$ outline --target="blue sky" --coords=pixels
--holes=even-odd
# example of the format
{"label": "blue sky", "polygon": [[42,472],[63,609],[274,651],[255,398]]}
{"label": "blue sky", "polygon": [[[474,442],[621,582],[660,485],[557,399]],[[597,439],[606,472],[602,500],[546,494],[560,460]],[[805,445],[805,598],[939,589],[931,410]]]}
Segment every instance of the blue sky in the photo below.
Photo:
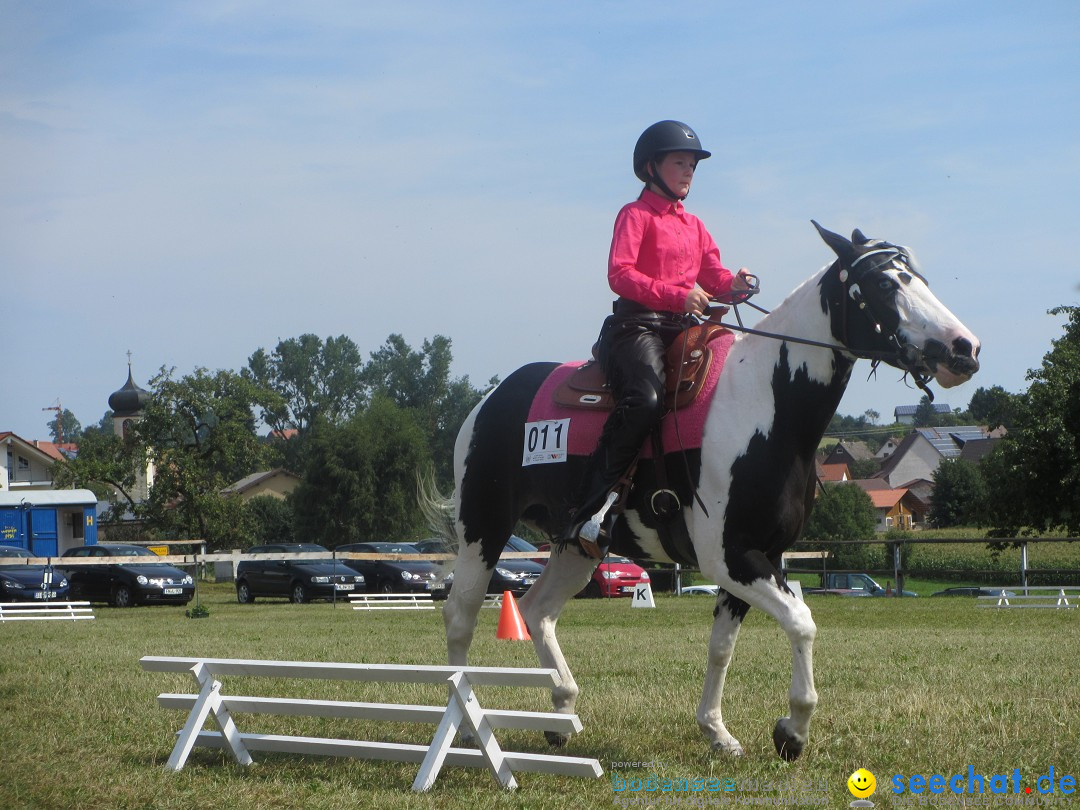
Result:
{"label": "blue sky", "polygon": [[[456,373],[479,385],[527,362],[585,357],[610,304],[604,268],[614,215],[639,189],[630,169],[632,146],[643,127],[665,117],[688,121],[715,156],[700,166],[687,207],[706,222],[730,267],[747,266],[762,278],[761,304],[771,308],[830,258],[808,220],[845,233],[854,228],[914,248],[937,294],[983,341],[983,370],[966,386],[938,393],[938,401],[964,408],[979,385],[1021,391],[1062,326],[1046,309],[1080,302],[1080,260],[1072,243],[1080,217],[1080,3],[1042,2],[745,3],[533,2],[107,2],[52,3],[0,0],[0,271],[4,308],[0,429],[43,439],[57,398],[86,425],[97,423],[125,376],[128,349],[142,386],[161,366],[240,370],[255,350],[304,333],[350,336],[367,355],[397,331],[415,347],[437,333],[452,338]],[[855,414],[919,401],[890,369],[869,382],[861,362],[839,412]]]}

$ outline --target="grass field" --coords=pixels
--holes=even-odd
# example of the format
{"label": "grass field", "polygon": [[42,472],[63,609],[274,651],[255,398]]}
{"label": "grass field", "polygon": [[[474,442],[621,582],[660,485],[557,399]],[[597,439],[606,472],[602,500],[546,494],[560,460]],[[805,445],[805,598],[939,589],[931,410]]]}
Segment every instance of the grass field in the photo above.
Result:
{"label": "grass field", "polygon": [[[617,797],[649,795],[613,791],[613,778],[728,779],[739,787],[718,800],[779,797],[772,785],[794,778],[828,807],[848,806],[847,776],[861,766],[876,774],[876,806],[894,807],[890,781],[894,774],[1010,774],[1019,769],[1022,791],[1044,773],[1080,775],[1077,710],[1080,705],[1080,611],[978,609],[967,599],[873,599],[809,598],[819,629],[815,660],[820,702],[805,755],[795,764],[782,763],[772,750],[771,729],[785,712],[791,665],[787,643],[773,621],[753,610],[746,620],[728,679],[724,719],[746,748],[746,757],[734,761],[712,756],[693,718],[702,683],[711,610],[709,598],[657,596],[657,609],[632,609],[628,600],[574,601],[560,623],[561,643],[583,691],[577,708],[585,728],[564,753],[599,758],[606,776],[595,781],[520,773],[517,792],[503,792],[486,771],[446,767],[428,795],[410,792],[417,766],[256,753],[256,765],[244,770],[221,753],[197,748],[184,771],[168,775],[163,767],[184,715],[156,706],[158,692],[191,691],[190,677],[143,672],[137,663],[142,655],[194,655],[291,660],[440,664],[446,661],[438,612],[361,613],[323,603],[296,606],[275,600],[239,606],[229,585],[202,585],[202,601],[212,611],[208,619],[190,620],[177,608],[98,609],[95,622],[28,622],[0,625],[0,808],[346,808],[609,807]],[[426,743],[434,727],[348,724],[336,721],[239,716],[242,729]],[[277,681],[278,695],[424,703],[445,701],[443,688]],[[471,661],[483,665],[536,666],[531,643],[495,640],[498,611],[484,610]],[[549,705],[546,693],[477,690],[483,706],[545,710]],[[499,732],[507,749],[547,751],[540,734]],[[613,763],[660,761],[654,769],[630,769]],[[243,689],[242,679],[228,679],[229,692]]]}

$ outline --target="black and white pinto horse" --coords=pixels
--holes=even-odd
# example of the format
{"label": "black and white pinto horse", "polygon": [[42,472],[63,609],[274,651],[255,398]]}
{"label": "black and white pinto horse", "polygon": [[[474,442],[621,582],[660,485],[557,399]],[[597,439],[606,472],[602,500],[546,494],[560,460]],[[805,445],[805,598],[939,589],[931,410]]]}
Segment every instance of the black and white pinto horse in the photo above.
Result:
{"label": "black and white pinto horse", "polygon": [[[762,334],[740,334],[732,346],[706,417],[700,450],[684,454],[666,447],[669,486],[682,492],[682,509],[700,572],[719,587],[698,723],[714,750],[740,756],[744,749],[723,724],[721,705],[724,682],[742,619],[753,605],[776,619],[791,642],[793,665],[788,716],[777,721],[772,738],[780,756],[792,761],[804,750],[816,701],[811,652],[817,629],[808,607],[788,589],[779,570],[782,553],[797,541],[813,504],[816,448],[841,399],[857,358],[884,361],[911,374],[922,387],[932,377],[945,388],[964,382],[978,369],[979,341],[930,291],[908,249],[854,233],[852,241],[814,225],[838,259],[801,285],[755,328]],[[555,536],[567,523],[569,498],[584,462],[572,456],[567,463],[522,466],[522,435],[534,395],[557,363],[533,363],[512,373],[477,405],[460,429],[455,450],[456,491],[450,500],[428,492],[425,505],[433,525],[458,546],[453,586],[443,611],[450,664],[464,665],[490,575],[519,519]],[[519,603],[542,666],[555,668],[561,677],[552,699],[556,710],[572,714],[579,691],[555,636],[556,624],[564,604],[587,584],[597,563],[574,545],[554,550],[544,572]],[[641,561],[674,562],[657,535],[656,519],[636,492],[656,480],[653,460],[641,460],[628,506],[612,527],[611,551]],[[552,745],[567,741],[549,734]]]}

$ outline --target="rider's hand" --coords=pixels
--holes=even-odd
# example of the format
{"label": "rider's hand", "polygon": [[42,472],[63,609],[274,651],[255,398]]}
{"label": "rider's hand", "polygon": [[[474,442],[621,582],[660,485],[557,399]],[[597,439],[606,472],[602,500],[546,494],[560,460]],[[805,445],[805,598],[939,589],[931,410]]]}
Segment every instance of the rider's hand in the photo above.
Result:
{"label": "rider's hand", "polygon": [[735,290],[746,290],[752,288],[753,284],[747,277],[751,275],[746,267],[744,267],[739,269],[734,279],[732,288]]}
{"label": "rider's hand", "polygon": [[686,312],[698,315],[702,315],[704,311],[709,305],[709,297],[707,293],[699,287],[695,287],[689,292],[685,301],[684,308]]}

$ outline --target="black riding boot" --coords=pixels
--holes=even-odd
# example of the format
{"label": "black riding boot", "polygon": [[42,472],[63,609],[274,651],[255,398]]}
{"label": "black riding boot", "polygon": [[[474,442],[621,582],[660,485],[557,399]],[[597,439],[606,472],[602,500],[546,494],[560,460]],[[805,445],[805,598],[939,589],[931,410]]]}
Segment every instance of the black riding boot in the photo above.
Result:
{"label": "black riding boot", "polygon": [[653,323],[639,319],[621,319],[616,314],[605,324],[600,343],[600,358],[616,400],[616,407],[607,419],[597,448],[589,459],[575,502],[578,506],[573,512],[564,540],[579,542],[590,556],[604,558],[609,538],[603,525],[590,525],[591,519],[607,502],[608,496],[628,471],[662,414],[664,389],[664,360],[665,341]]}

